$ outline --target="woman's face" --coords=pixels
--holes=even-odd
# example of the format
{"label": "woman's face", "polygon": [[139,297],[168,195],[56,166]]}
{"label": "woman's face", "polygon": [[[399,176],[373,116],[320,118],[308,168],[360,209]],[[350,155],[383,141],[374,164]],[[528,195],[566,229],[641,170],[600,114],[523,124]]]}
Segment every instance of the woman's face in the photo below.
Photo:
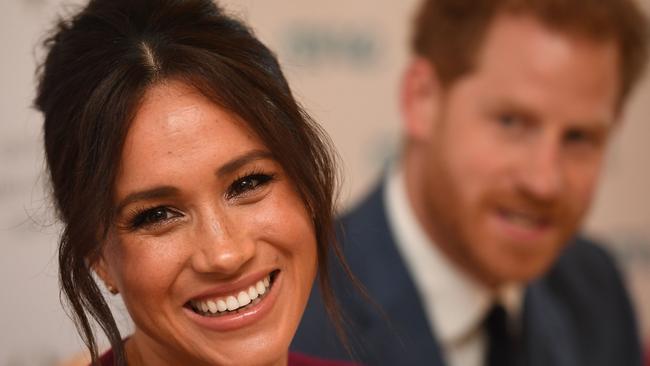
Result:
{"label": "woman's face", "polygon": [[261,141],[236,117],[213,104],[199,93],[179,82],[168,82],[153,87],[147,92],[126,138],[115,188],[116,196],[117,218],[102,257],[95,267],[102,278],[119,290],[137,329],[127,344],[127,356],[134,364],[140,359],[155,365],[204,364],[244,365],[285,363],[289,344],[302,315],[317,268],[316,241],[312,220],[295,186]]}

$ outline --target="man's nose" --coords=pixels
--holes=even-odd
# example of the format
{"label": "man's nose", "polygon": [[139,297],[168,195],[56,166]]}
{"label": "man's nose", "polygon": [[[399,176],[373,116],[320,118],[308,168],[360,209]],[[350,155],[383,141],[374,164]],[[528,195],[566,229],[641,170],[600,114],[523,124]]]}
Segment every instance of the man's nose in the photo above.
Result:
{"label": "man's nose", "polygon": [[194,252],[192,256],[192,266],[194,270],[200,273],[211,273],[227,275],[232,275],[236,273],[249,261],[254,257],[256,249],[254,239],[248,236],[239,228],[237,223],[222,215],[211,215],[211,217],[205,219],[198,225],[194,236],[195,240]]}
{"label": "man's nose", "polygon": [[564,177],[562,169],[561,154],[561,145],[559,139],[548,138],[530,147],[530,152],[523,161],[522,166],[520,180],[521,188],[533,198],[542,201],[549,201],[555,199],[561,192],[564,182]]}

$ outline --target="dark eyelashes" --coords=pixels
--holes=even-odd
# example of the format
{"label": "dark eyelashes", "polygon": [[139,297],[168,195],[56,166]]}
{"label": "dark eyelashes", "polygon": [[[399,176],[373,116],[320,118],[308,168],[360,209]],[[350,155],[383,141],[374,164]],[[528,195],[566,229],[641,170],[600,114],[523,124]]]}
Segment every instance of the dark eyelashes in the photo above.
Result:
{"label": "dark eyelashes", "polygon": [[[164,205],[160,205],[153,207],[147,207],[135,208],[127,215],[128,219],[125,228],[131,230],[136,230],[144,228],[148,228],[164,224],[165,222],[184,216],[179,211]],[[244,174],[235,179],[227,189],[225,193],[225,198],[229,200],[244,198],[267,185],[276,178],[276,174],[269,174],[259,171],[255,171],[250,173]]]}
{"label": "dark eyelashes", "polygon": [[129,216],[133,217],[128,221],[128,227],[133,230],[154,225],[159,224],[166,220],[181,216],[181,214],[165,206],[156,206],[156,207],[145,209],[137,209]]}
{"label": "dark eyelashes", "polygon": [[248,173],[238,178],[231,184],[226,193],[226,199],[232,199],[242,197],[266,185],[275,179],[275,174],[268,174],[261,172],[251,172],[253,173]]}

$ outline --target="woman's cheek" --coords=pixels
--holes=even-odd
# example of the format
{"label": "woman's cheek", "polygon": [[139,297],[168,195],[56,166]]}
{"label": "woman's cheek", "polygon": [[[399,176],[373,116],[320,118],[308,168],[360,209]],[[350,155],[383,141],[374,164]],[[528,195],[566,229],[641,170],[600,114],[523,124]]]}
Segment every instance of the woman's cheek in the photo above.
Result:
{"label": "woman's cheek", "polygon": [[165,290],[182,269],[187,255],[185,249],[188,245],[188,237],[180,231],[159,236],[127,236],[121,240],[120,248],[115,267],[120,268],[122,282],[124,283],[123,296],[128,296],[132,293],[148,296],[152,293]]}

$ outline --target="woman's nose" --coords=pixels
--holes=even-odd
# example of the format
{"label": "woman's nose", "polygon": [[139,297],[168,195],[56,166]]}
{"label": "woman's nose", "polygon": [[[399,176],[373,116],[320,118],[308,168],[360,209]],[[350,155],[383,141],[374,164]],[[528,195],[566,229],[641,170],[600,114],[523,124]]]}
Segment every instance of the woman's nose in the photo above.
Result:
{"label": "woman's nose", "polygon": [[240,223],[235,223],[225,217],[213,217],[196,226],[195,241],[194,252],[192,256],[192,265],[195,271],[202,273],[211,273],[227,275],[231,275],[236,273],[248,262],[254,257],[256,249],[254,239],[248,235],[242,228]]}

